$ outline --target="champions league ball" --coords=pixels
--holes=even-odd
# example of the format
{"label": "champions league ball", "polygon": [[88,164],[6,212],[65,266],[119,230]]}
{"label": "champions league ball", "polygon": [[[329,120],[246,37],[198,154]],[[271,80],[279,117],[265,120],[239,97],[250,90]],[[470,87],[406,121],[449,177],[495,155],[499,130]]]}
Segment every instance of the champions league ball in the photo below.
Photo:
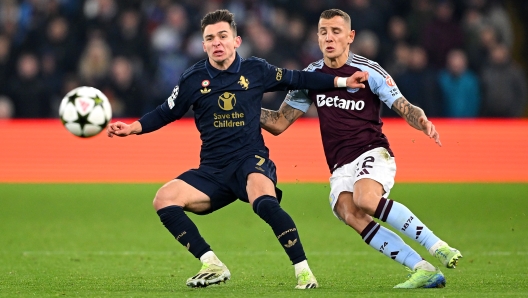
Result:
{"label": "champions league ball", "polygon": [[112,116],[111,106],[107,97],[99,90],[92,87],[83,86],[74,89],[67,93],[62,100],[59,109],[59,116],[65,128],[74,135],[79,137],[86,138],[94,136],[98,134],[104,129],[110,121]]}

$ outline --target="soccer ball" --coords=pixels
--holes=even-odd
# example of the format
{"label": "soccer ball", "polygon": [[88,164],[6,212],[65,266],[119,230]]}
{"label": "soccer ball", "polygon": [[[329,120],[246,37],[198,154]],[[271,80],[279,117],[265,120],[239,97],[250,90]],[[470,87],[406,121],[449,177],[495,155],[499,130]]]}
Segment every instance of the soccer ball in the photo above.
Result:
{"label": "soccer ball", "polygon": [[110,121],[112,116],[111,106],[107,97],[99,90],[95,88],[86,86],[82,86],[72,90],[65,95],[61,102],[59,109],[59,115],[62,122],[67,130],[76,136],[84,138],[95,136],[101,132],[107,125]]}

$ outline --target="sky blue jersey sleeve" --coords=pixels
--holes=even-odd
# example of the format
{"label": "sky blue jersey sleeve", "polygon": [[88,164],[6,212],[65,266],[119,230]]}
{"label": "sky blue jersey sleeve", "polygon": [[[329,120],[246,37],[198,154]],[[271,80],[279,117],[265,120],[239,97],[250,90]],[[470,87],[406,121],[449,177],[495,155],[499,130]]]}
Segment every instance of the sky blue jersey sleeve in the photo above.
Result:
{"label": "sky blue jersey sleeve", "polygon": [[293,90],[288,93],[285,98],[284,102],[290,106],[303,112],[306,113],[312,103],[312,100],[308,98],[307,92],[308,94],[308,90],[304,89],[302,90]]}
{"label": "sky blue jersey sleeve", "polygon": [[[368,69],[364,69],[369,72],[369,77],[368,81],[371,91],[378,96],[380,100],[386,104],[391,109],[395,100],[402,96],[400,91],[396,84],[390,75],[385,72],[383,74],[377,71],[367,68]],[[377,65],[377,67],[381,69],[381,67],[377,63],[373,62],[372,63]]]}

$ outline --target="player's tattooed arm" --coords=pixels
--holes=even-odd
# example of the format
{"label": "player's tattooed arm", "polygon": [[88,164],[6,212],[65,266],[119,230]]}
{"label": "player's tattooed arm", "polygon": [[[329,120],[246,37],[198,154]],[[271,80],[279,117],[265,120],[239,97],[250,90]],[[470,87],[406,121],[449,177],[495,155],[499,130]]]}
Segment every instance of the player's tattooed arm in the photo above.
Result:
{"label": "player's tattooed arm", "polygon": [[396,113],[402,117],[413,127],[419,130],[422,130],[422,128],[419,121],[420,117],[425,117],[425,113],[422,109],[418,107],[413,105],[409,102],[403,97],[400,97],[393,103],[392,108]]}
{"label": "player's tattooed arm", "polygon": [[274,135],[278,135],[284,131],[294,122],[305,113],[292,107],[285,103],[283,103],[278,111],[271,110],[262,108],[261,110],[260,123],[262,128]]}
{"label": "player's tattooed arm", "polygon": [[408,102],[404,97],[400,97],[393,103],[392,108],[393,110],[406,120],[408,124],[417,129],[423,132],[432,139],[440,146],[442,146],[439,134],[436,130],[435,126],[432,122],[428,120],[423,110],[417,106],[415,106]]}

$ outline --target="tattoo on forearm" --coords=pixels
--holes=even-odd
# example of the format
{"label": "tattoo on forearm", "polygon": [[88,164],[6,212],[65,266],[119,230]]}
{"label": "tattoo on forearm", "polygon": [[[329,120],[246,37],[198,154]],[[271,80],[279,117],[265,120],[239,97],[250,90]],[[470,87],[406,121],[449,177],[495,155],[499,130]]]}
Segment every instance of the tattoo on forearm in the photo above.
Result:
{"label": "tattoo on forearm", "polygon": [[295,116],[296,111],[297,110],[288,105],[286,105],[282,107],[280,111],[289,122],[290,124],[294,122],[296,119],[296,114]]}
{"label": "tattoo on forearm", "polygon": [[407,101],[404,97],[399,97],[393,104],[392,109],[407,121],[409,124],[418,129],[420,129],[419,118],[424,115],[423,110],[413,105]]}
{"label": "tattoo on forearm", "polygon": [[265,109],[261,109],[260,122],[261,124],[265,124],[269,122],[274,123],[276,123],[279,118],[280,115],[278,111],[276,111]]}

